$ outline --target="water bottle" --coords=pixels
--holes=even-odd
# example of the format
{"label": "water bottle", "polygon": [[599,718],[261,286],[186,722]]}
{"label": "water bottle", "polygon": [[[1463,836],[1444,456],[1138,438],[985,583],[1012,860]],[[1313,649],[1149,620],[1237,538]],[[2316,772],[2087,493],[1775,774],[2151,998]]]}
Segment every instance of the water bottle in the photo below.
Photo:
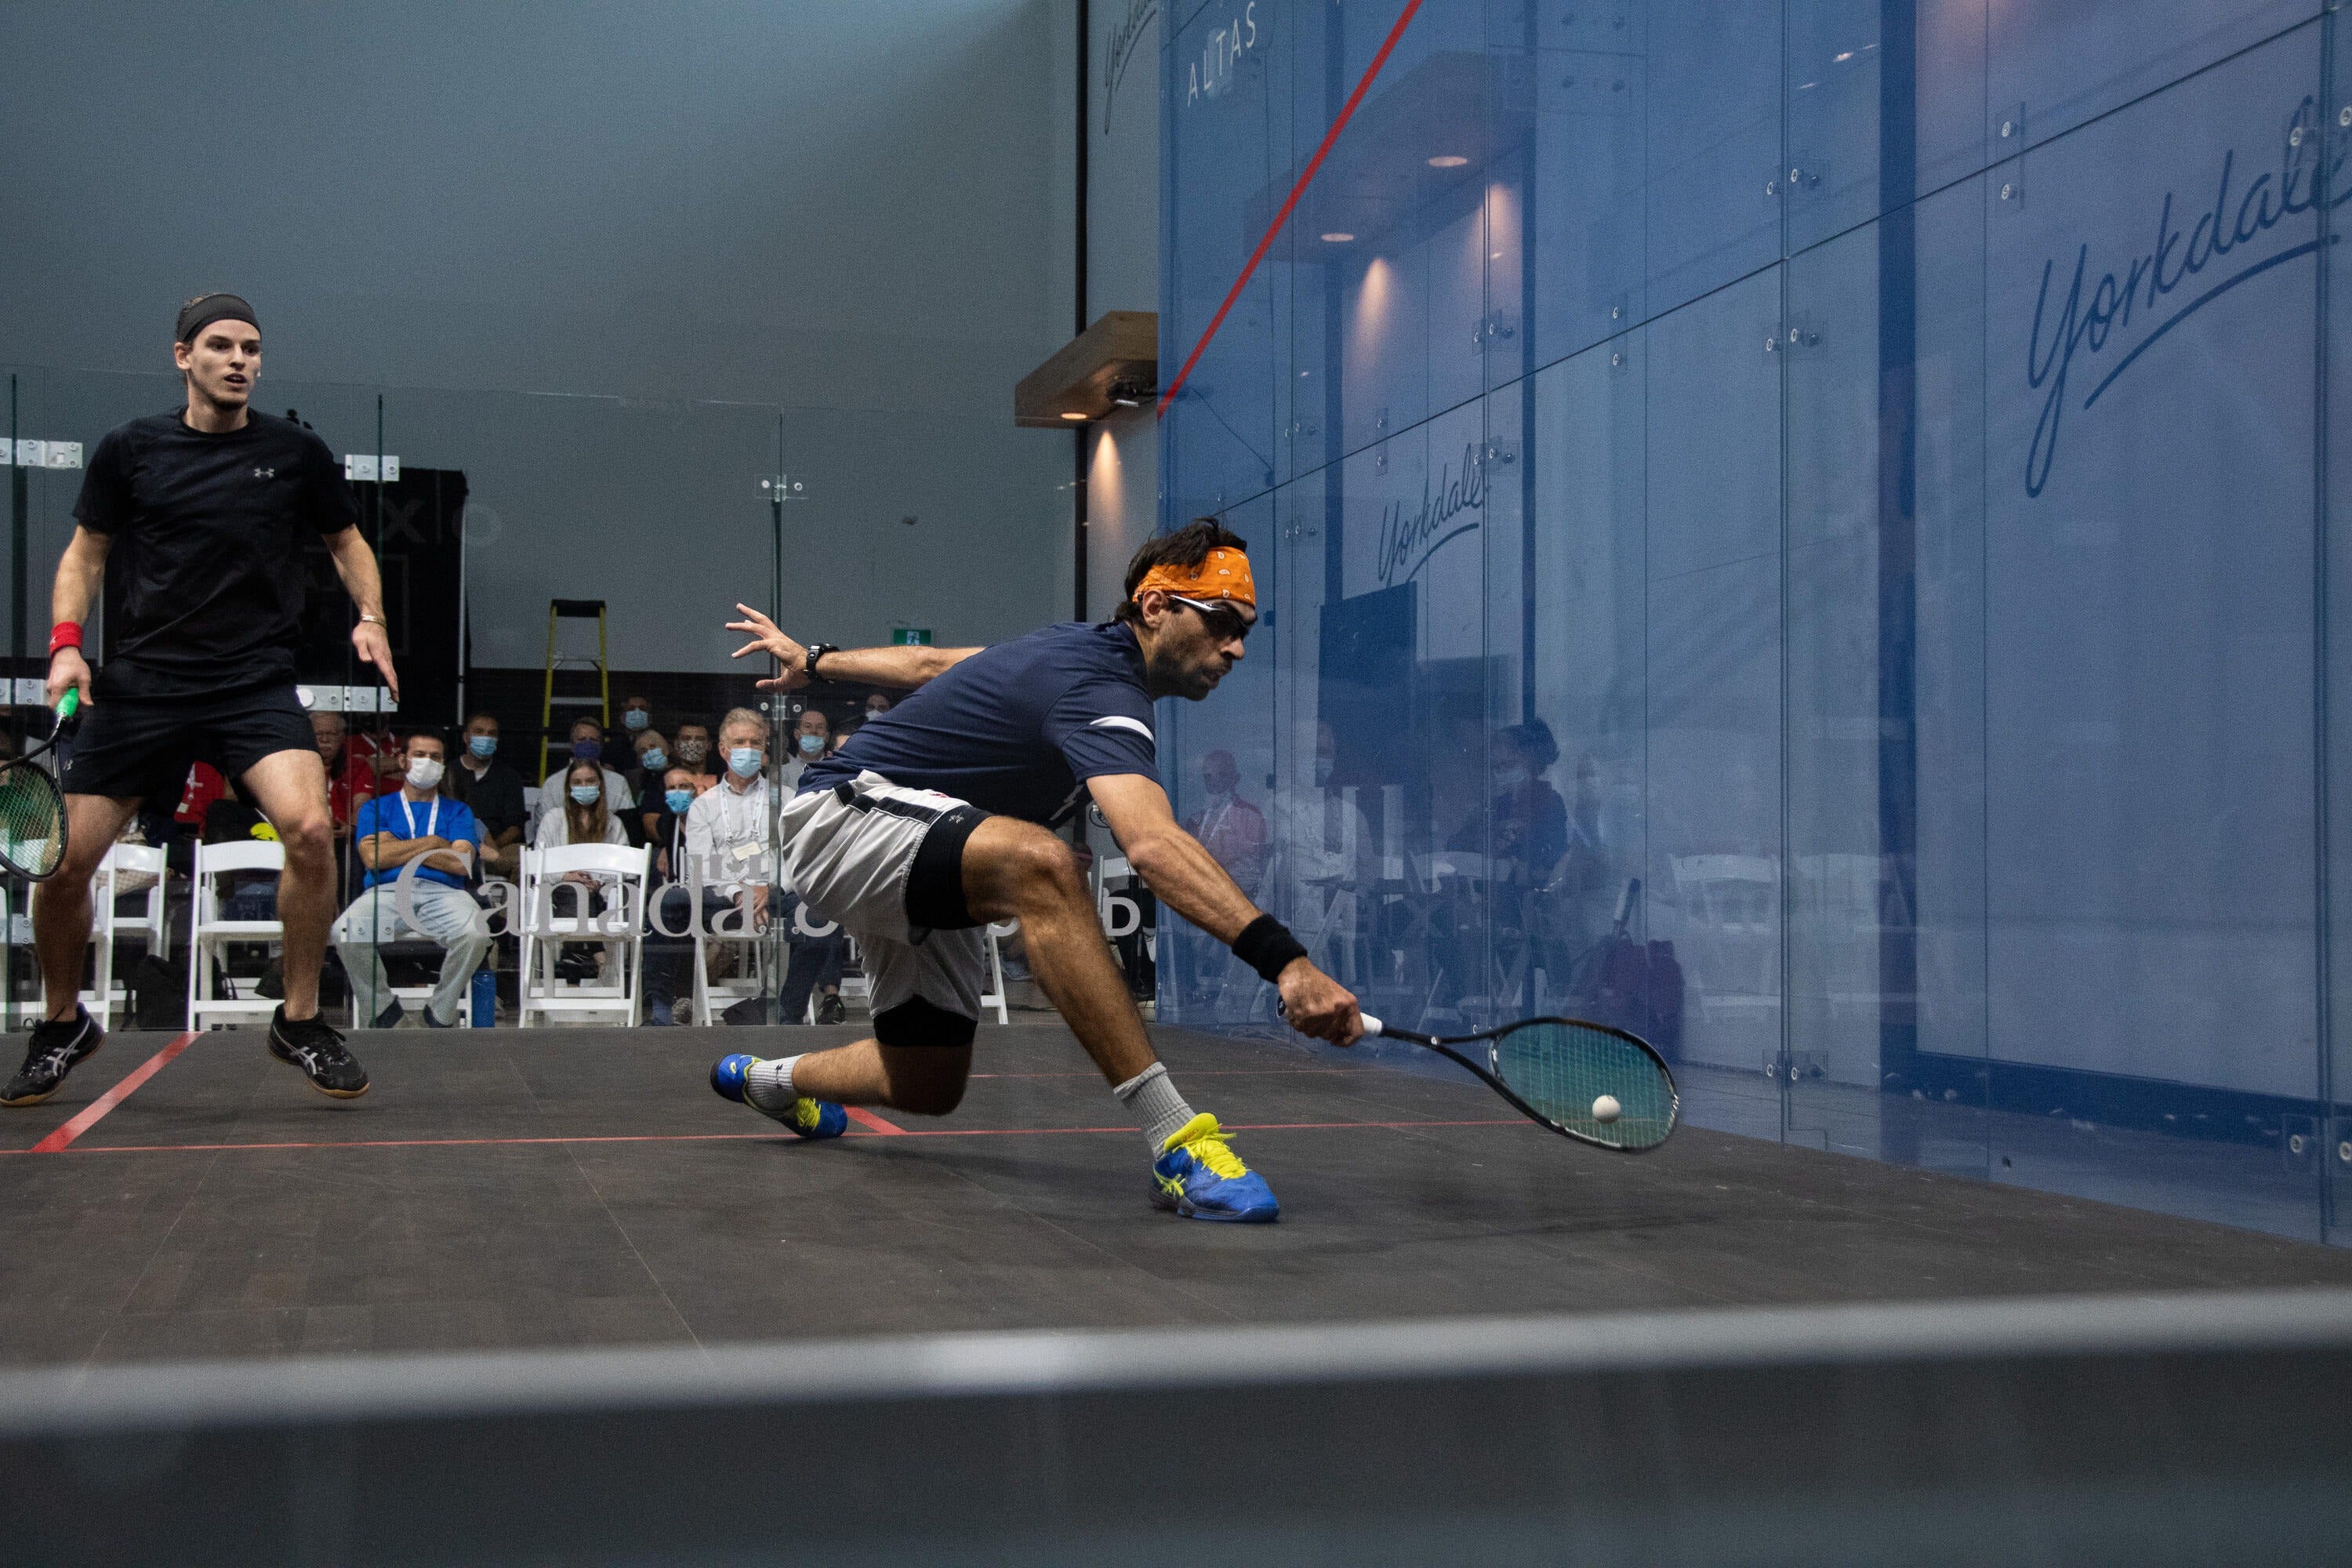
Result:
{"label": "water bottle", "polygon": [[486,1029],[494,1026],[497,999],[495,973],[488,966],[477,969],[472,977],[470,986],[473,1027]]}

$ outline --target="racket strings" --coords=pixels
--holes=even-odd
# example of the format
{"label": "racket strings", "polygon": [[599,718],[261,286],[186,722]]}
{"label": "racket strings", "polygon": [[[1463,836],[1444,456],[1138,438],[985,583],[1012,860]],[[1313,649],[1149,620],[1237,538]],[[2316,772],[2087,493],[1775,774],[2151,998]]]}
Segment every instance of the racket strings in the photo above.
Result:
{"label": "racket strings", "polygon": [[53,783],[27,763],[0,770],[0,847],[5,847],[6,858],[34,876],[47,876],[62,858],[64,842],[62,802]]}
{"label": "racket strings", "polygon": [[[1654,1060],[1638,1047],[1607,1031],[1562,1023],[1531,1022],[1507,1032],[1494,1042],[1494,1070],[1517,1095],[1547,1118],[1587,1139],[1618,1147],[1641,1148],[1662,1142],[1672,1130],[1675,1110],[1672,1082]],[[1612,1120],[1602,1121],[1594,1107],[1604,1095],[1618,1101],[1619,1112]]]}

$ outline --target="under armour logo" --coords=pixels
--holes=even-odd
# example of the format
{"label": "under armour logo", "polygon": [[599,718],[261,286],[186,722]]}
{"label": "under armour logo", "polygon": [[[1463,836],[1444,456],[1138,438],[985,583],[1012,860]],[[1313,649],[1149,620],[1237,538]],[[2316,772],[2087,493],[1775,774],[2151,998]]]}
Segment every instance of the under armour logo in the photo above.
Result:
{"label": "under armour logo", "polygon": [[266,468],[257,467],[252,469],[252,477],[258,479],[274,479],[276,471],[274,468]]}

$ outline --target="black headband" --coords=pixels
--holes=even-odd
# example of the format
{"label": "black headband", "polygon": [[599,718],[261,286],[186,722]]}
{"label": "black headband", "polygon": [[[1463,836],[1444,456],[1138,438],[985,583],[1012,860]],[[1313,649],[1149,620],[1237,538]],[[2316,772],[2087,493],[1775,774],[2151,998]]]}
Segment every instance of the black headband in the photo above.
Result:
{"label": "black headband", "polygon": [[192,344],[197,333],[206,326],[222,320],[234,320],[252,323],[258,331],[257,316],[251,306],[240,297],[226,293],[215,293],[202,296],[183,307],[178,316],[175,342]]}

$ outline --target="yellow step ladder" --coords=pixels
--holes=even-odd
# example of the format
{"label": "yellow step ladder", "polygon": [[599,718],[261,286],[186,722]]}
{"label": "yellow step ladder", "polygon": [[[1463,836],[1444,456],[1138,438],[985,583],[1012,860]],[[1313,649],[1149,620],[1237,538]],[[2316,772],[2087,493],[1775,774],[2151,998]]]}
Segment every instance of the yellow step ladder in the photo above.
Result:
{"label": "yellow step ladder", "polygon": [[[606,605],[604,600],[551,599],[550,608],[542,722],[541,755],[536,778],[545,778],[550,771],[554,710],[558,706],[572,709],[593,709],[600,725],[609,726],[610,680],[607,658]],[[584,620],[593,618],[597,625],[594,654],[562,647],[559,641],[561,623],[565,620]],[[594,670],[596,680],[595,695],[582,692],[559,695],[556,689],[558,670]]]}

